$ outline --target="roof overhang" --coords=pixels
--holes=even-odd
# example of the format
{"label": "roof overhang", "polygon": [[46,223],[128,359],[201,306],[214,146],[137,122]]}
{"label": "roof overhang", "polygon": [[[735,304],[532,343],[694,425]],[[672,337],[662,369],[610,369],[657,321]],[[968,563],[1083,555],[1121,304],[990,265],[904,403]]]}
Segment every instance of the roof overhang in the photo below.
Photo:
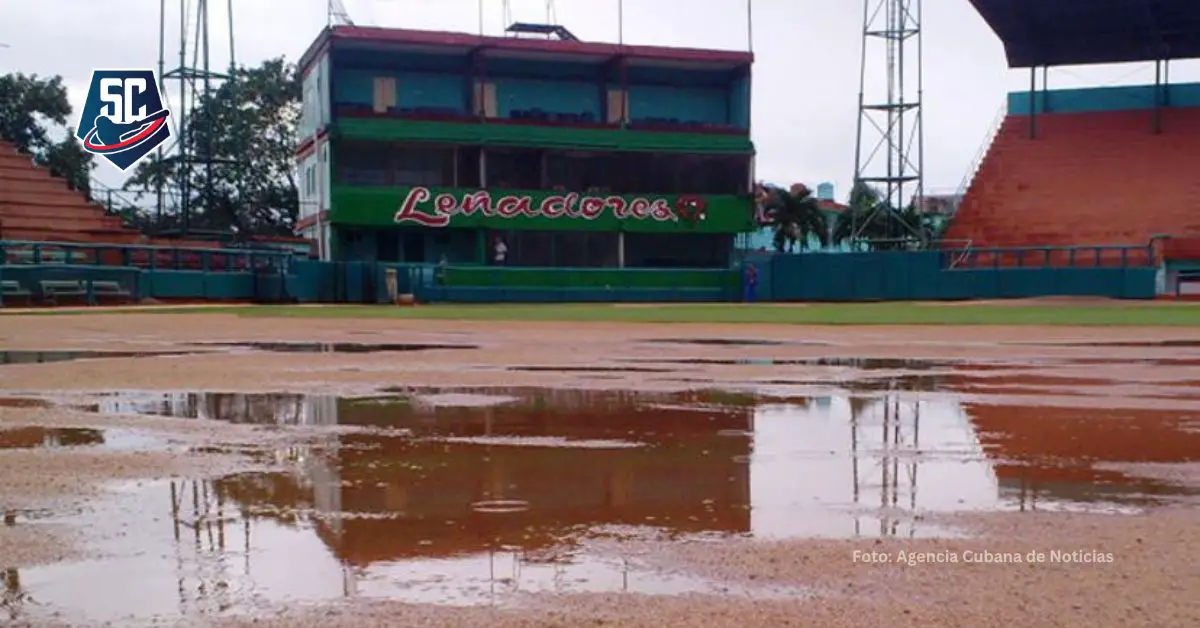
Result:
{"label": "roof overhang", "polygon": [[1009,66],[1013,68],[1118,63],[1174,59],[1200,58],[1200,8],[1195,0],[969,0],[1004,43]]}

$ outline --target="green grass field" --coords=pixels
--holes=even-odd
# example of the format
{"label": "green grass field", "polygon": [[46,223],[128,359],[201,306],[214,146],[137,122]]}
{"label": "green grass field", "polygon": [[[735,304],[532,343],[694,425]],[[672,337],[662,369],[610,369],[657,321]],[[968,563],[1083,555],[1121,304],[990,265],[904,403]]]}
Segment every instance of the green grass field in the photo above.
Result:
{"label": "green grass field", "polygon": [[[429,305],[413,307],[375,306],[240,306],[139,308],[119,311],[150,313],[228,314],[255,317],[320,318],[376,318],[457,320],[700,323],[840,325],[973,325],[1200,326],[1200,304],[1114,302],[1110,304],[963,303],[945,304],[895,302],[897,303],[788,305],[780,304],[678,304],[638,306],[603,304],[491,305]],[[89,310],[72,310],[44,313],[79,314]]]}

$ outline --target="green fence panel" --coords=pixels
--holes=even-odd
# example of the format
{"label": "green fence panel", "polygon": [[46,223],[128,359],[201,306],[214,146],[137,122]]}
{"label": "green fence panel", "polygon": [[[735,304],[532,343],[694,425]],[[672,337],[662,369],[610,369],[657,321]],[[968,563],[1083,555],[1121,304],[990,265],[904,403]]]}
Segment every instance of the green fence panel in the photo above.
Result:
{"label": "green fence panel", "polygon": [[[962,260],[962,256],[952,251],[786,254],[759,261],[768,269],[759,274],[769,280],[765,298],[778,301],[847,301],[1016,298],[1062,295],[1088,295],[1122,298],[1153,298],[1155,269],[1142,267],[1092,267],[1097,249],[1110,252],[1122,247],[1079,247],[1076,253],[1078,267],[1052,267],[1036,265],[1049,258],[1038,251],[1023,257],[1027,262],[1025,266],[966,265],[950,268],[950,260]],[[990,256],[978,255],[966,262],[994,259]],[[1125,247],[1139,253],[1142,247]],[[1023,250],[1013,250],[1013,257]]]}
{"label": "green fence panel", "polygon": [[1122,286],[1121,297],[1129,299],[1153,299],[1157,297],[1156,282],[1156,269],[1150,268],[1126,268],[1124,272]]}
{"label": "green fence panel", "polygon": [[731,289],[737,273],[727,269],[605,269],[583,268],[499,267],[489,266],[450,266],[445,269],[446,283],[452,287],[550,287],[565,288],[586,287],[609,288],[659,288],[686,287]]}

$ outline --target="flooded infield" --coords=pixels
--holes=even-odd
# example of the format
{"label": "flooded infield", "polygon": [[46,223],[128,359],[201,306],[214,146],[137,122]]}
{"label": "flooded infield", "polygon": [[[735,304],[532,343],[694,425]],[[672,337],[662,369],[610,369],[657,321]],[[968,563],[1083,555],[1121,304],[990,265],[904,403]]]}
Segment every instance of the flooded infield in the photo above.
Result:
{"label": "flooded infield", "polygon": [[[528,609],[543,603],[570,605],[571,594],[642,594],[655,600],[696,594],[714,604],[808,599],[830,593],[808,577],[774,580],[760,562],[748,578],[662,557],[687,547],[765,553],[788,547],[780,561],[808,561],[809,539],[857,548],[944,547],[977,542],[976,514],[1029,521],[1046,515],[1135,522],[1161,507],[1193,502],[1198,490],[1186,476],[1148,471],[1200,462],[1200,411],[1153,408],[1154,393],[1180,398],[1200,377],[1181,371],[1143,384],[1110,367],[1184,368],[1187,345],[1082,354],[1059,342],[1042,355],[980,354],[945,358],[934,345],[893,354],[885,347],[812,356],[843,341],[768,340],[761,330],[739,338],[666,338],[679,330],[660,330],[615,346],[559,339],[571,362],[560,366],[554,353],[527,351],[487,336],[488,353],[428,350],[478,348],[443,343],[451,332],[407,337],[379,328],[377,343],[252,341],[167,346],[212,358],[161,362],[176,370],[226,368],[237,373],[219,381],[140,379],[71,393],[38,388],[42,369],[13,367],[12,389],[0,401],[0,455],[14,461],[57,456],[55,466],[106,452],[174,452],[246,460],[136,481],[104,479],[99,490],[64,507],[38,502],[2,504],[3,530],[79,529],[82,553],[50,564],[0,560],[4,596],[0,616],[18,624],[57,619],[70,625],[176,623],[341,601],[393,600],[421,605]],[[362,371],[338,383],[308,371],[279,369],[280,360],[305,360],[304,354],[360,354]],[[1115,389],[1133,409],[1043,407],[1038,396],[1093,395]],[[559,373],[552,381],[577,388],[606,377],[626,388],[678,388],[683,380],[712,389],[670,393],[551,390],[539,373]],[[446,379],[372,369],[372,363],[435,363]],[[157,363],[130,354],[110,369],[154,370]],[[324,394],[220,392],[224,389],[318,391]],[[274,369],[276,381],[248,379],[252,368]],[[120,357],[118,352],[75,352],[73,359]],[[139,386],[179,386],[179,392],[122,390]],[[839,553],[830,562],[837,572],[848,559]],[[365,353],[397,353],[373,362]]]}
{"label": "flooded infield", "polygon": [[[630,592],[670,595],[700,593],[757,597],[806,594],[803,590],[732,585],[659,568],[649,556],[624,554],[612,540],[958,537],[960,531],[935,522],[940,513],[1003,511],[1061,511],[1124,514],[1195,492],[1191,488],[1115,471],[1105,463],[1200,461],[1200,435],[1189,417],[1167,412],[1097,412],[963,405],[957,402],[835,396],[785,402],[754,402],[707,392],[664,395],[517,389],[461,389],[351,399],[293,394],[113,393],[99,397],[95,411],[314,429],[304,444],[257,454],[271,469],[209,478],[118,484],[84,513],[48,520],[90,527],[102,559],[9,571],[6,582],[27,613],[51,607],[96,620],[117,622],[233,612],[267,602],[280,604],[362,597],[457,605],[515,604],[530,593]],[[92,445],[106,441],[112,431],[0,431],[3,443]]]}

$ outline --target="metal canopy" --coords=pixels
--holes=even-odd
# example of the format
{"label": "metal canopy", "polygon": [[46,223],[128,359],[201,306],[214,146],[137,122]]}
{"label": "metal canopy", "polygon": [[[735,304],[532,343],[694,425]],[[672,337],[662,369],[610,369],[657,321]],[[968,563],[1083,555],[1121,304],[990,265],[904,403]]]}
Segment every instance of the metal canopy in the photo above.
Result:
{"label": "metal canopy", "polygon": [[969,0],[1005,44],[1009,66],[1013,68],[1114,63],[1175,59],[1200,58],[1200,4],[1195,0]]}

